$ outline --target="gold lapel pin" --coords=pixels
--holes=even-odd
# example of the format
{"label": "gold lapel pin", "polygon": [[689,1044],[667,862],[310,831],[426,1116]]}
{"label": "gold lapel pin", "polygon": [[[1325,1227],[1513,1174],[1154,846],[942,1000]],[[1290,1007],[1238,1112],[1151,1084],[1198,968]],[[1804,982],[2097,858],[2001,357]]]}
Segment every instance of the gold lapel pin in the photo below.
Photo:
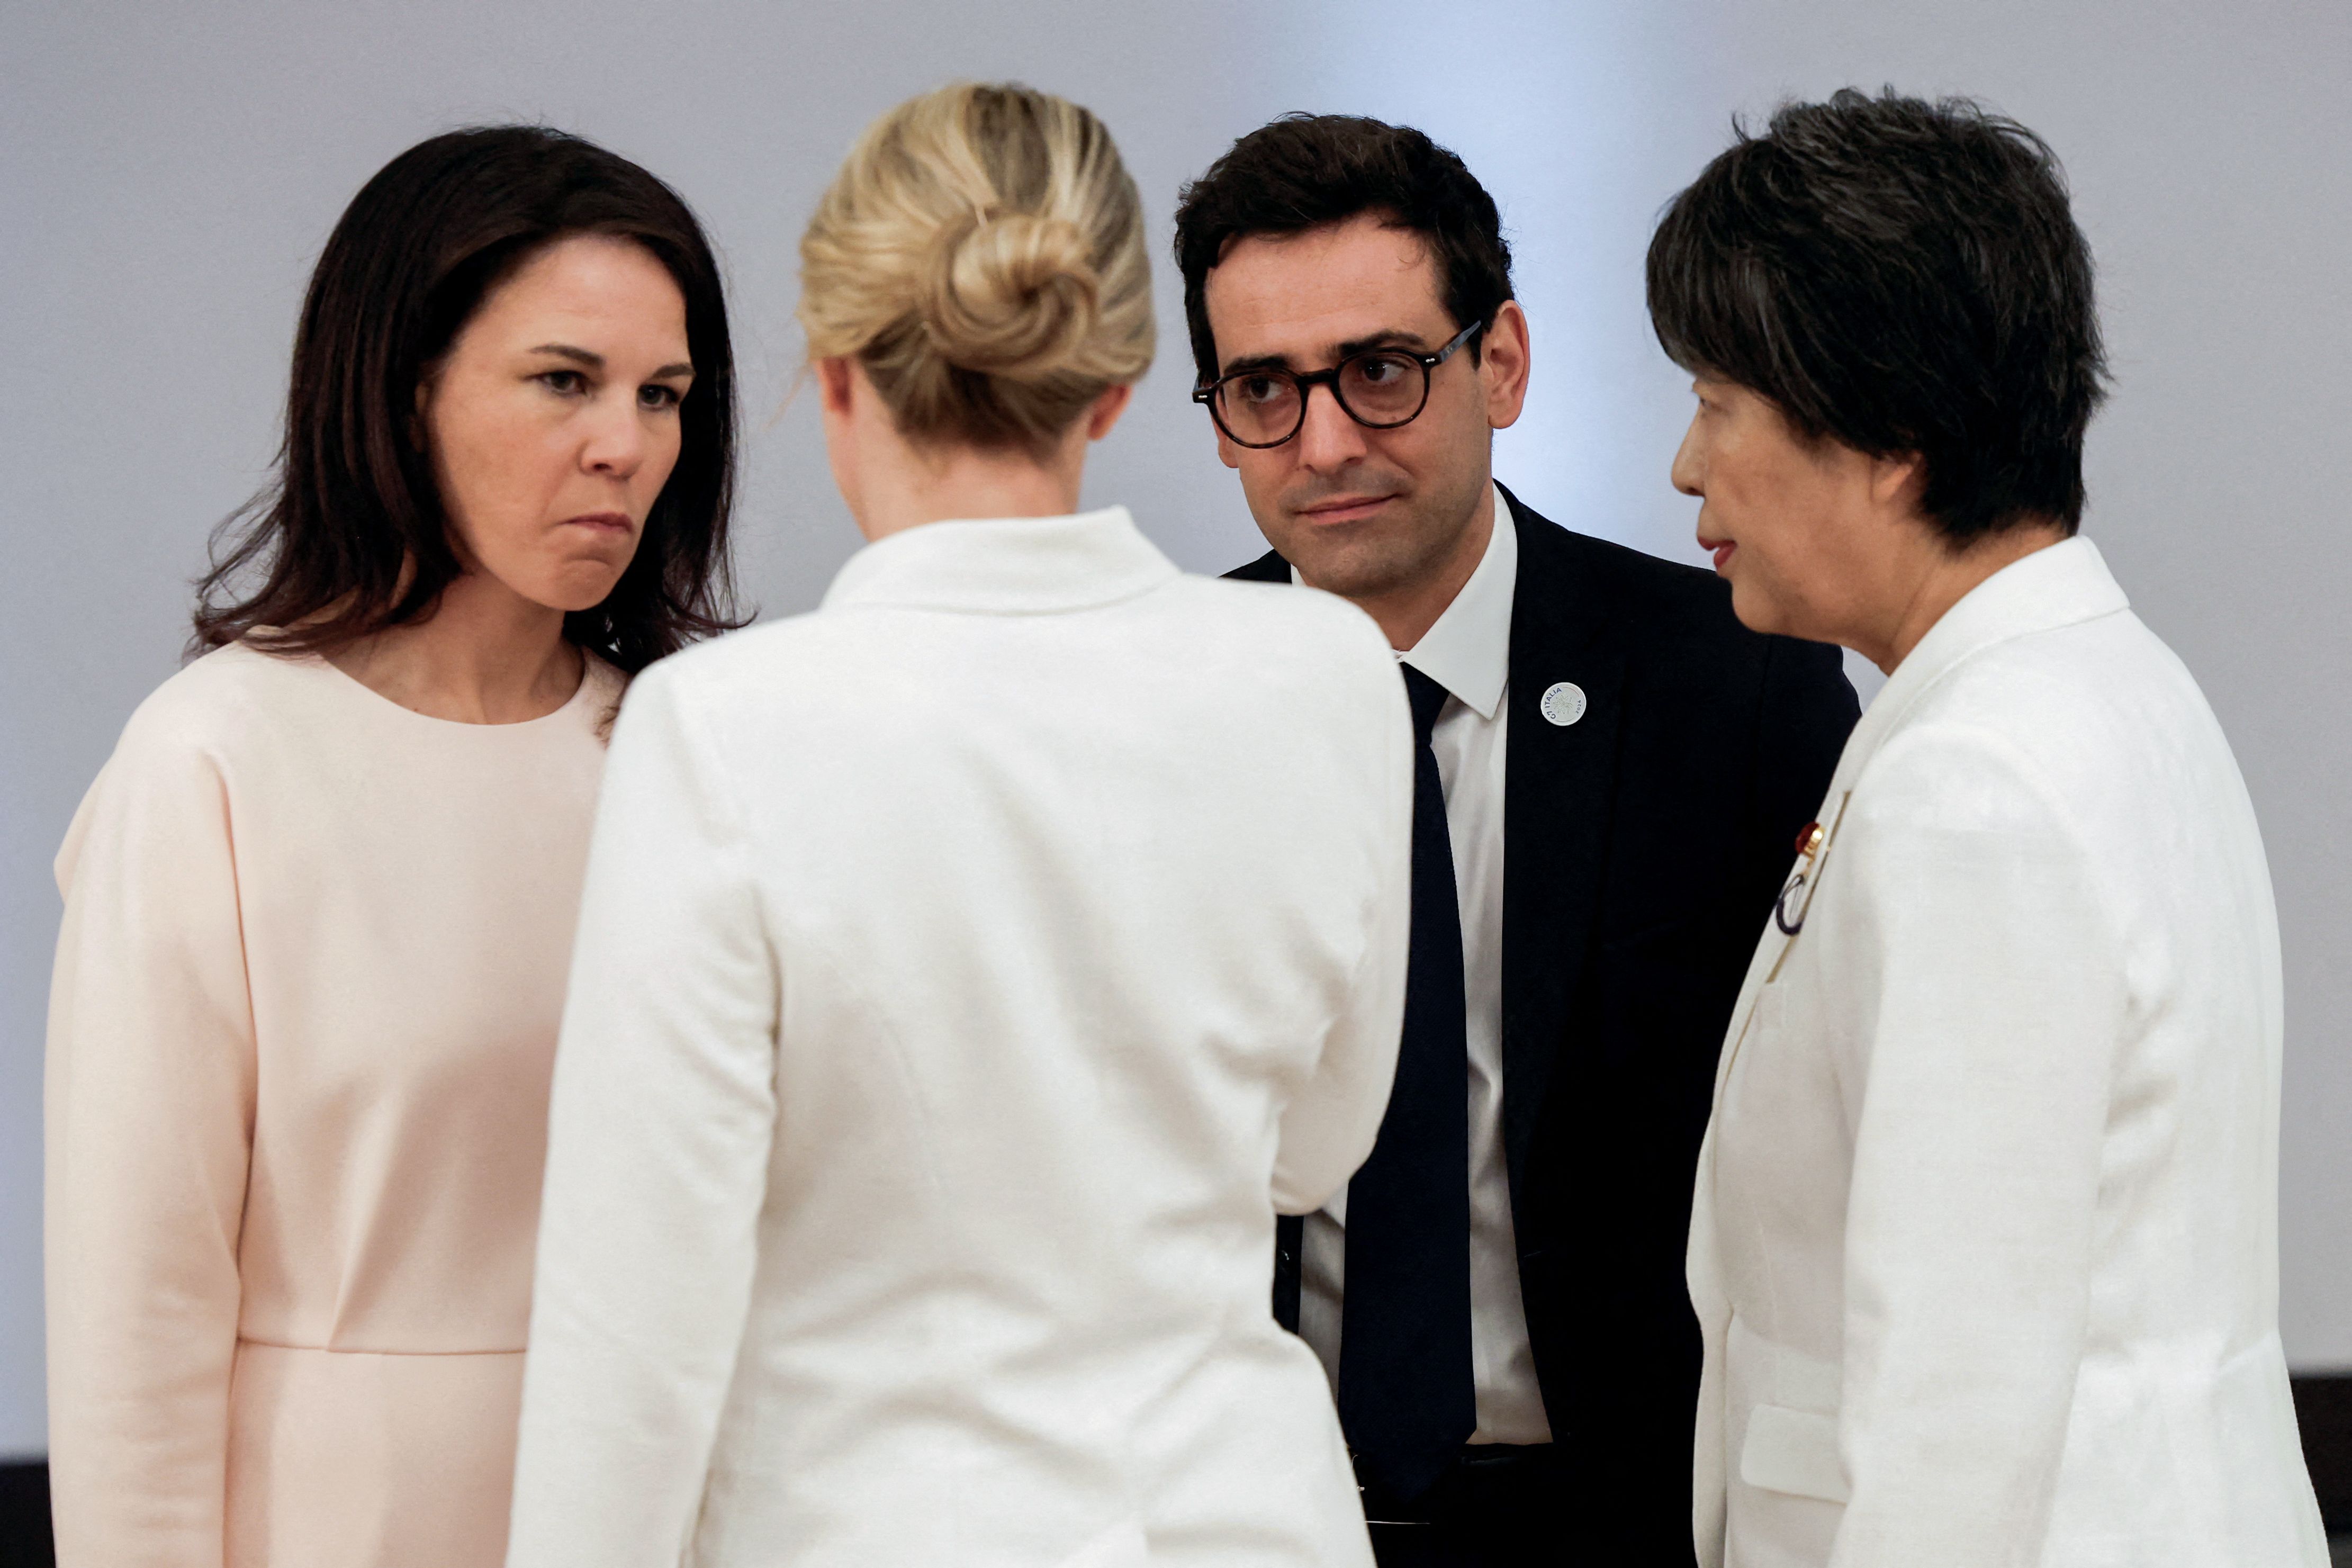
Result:
{"label": "gold lapel pin", "polygon": [[[1773,918],[1775,927],[1785,936],[1792,939],[1803,930],[1819,859],[1834,830],[1815,819],[1798,832],[1795,847],[1800,862],[1774,904]],[[1852,794],[1849,790],[1840,802],[1836,820],[1841,823]],[[1776,977],[1788,952],[1785,945],[1768,979]]]}
{"label": "gold lapel pin", "polygon": [[1775,925],[1784,935],[1793,937],[1802,930],[1805,910],[1800,906],[1792,918],[1790,912],[1791,902],[1808,884],[1814,860],[1825,838],[1825,831],[1821,822],[1816,820],[1806,825],[1797,835],[1795,850],[1801,861],[1776,900],[1773,913]]}

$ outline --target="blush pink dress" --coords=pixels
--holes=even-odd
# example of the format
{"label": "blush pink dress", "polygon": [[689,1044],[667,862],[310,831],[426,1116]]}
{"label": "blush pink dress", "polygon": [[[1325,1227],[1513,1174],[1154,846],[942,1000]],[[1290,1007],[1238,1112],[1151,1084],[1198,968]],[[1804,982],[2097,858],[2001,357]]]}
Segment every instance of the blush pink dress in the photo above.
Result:
{"label": "blush pink dress", "polygon": [[51,1474],[59,1564],[75,1568],[495,1568],[504,1553],[551,1066],[587,843],[620,675],[597,660],[567,706],[537,721],[491,727],[437,721],[396,706],[323,662],[229,647],[195,661],[141,706],[77,814],[56,865],[66,907],[51,994],[46,1097],[46,1232]]}

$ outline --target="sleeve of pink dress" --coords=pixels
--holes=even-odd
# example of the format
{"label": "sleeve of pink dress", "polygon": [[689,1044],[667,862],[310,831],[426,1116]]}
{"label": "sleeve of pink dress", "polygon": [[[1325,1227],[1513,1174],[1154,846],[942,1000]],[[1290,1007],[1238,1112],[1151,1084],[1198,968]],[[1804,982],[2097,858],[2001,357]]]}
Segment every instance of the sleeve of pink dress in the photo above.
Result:
{"label": "sleeve of pink dress", "polygon": [[45,1243],[52,1492],[58,1563],[65,1568],[215,1568],[223,1563],[228,1392],[239,1310],[238,1247],[251,1136],[255,1063],[226,785],[215,757],[152,710],[136,717],[79,812],[56,866],[66,904],[53,980],[47,1046]]}

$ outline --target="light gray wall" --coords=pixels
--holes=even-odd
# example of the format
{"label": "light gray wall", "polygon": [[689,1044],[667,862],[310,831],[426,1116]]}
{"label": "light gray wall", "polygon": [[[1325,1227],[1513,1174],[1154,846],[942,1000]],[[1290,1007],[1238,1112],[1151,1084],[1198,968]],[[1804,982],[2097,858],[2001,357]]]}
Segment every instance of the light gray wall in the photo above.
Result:
{"label": "light gray wall", "polygon": [[[2299,1364],[2352,1366],[2352,1237],[2343,1221],[2352,1106],[2352,834],[2344,826],[2352,636],[2333,588],[2338,488],[2326,460],[2352,411],[2341,368],[2352,361],[2351,13],[2337,1],[2187,6],[1661,0],[1642,6],[1199,0],[1187,7],[877,0],[858,6],[427,1],[332,7],[260,0],[239,5],[11,5],[0,18],[0,321],[7,482],[0,517],[0,1455],[41,1448],[37,1091],[44,992],[58,908],[47,865],[74,805],[133,704],[174,668],[206,529],[260,482],[272,451],[294,311],[314,253],[350,193],[391,154],[432,131],[484,118],[541,118],[599,138],[672,180],[710,224],[730,269],[751,418],[741,549],[751,595],[772,616],[810,607],[856,538],[825,479],[812,409],[794,400],[792,247],[807,211],[855,132],[892,101],[952,77],[1015,78],[1086,100],[1111,121],[1165,234],[1175,189],[1238,133],[1285,109],[1350,110],[1415,121],[1464,153],[1504,205],[1537,337],[1537,382],[1525,421],[1498,443],[1500,474],[1568,524],[1689,561],[1692,507],[1664,484],[1687,397],[1646,332],[1638,264],[1655,208],[1724,142],[1730,111],[1853,82],[1982,94],[2048,134],[2066,161],[2100,261],[2119,390],[2093,434],[2090,526],[2144,614],[2197,670],[2238,748],[2271,844],[2290,965],[2284,1260],[2287,1345]],[[1122,500],[1186,566],[1216,570],[1255,552],[1255,535],[1192,407],[1173,279],[1161,268],[1163,360],[1089,475],[1091,500]]]}

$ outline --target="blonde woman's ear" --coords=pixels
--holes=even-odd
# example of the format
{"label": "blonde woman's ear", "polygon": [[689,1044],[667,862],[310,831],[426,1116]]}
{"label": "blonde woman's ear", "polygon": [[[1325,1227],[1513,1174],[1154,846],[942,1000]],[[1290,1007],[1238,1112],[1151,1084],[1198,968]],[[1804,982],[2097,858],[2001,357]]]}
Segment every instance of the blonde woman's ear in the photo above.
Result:
{"label": "blonde woman's ear", "polygon": [[1087,414],[1087,437],[1089,441],[1099,441],[1109,433],[1131,401],[1132,387],[1128,385],[1114,385],[1105,389],[1094,401]]}
{"label": "blonde woman's ear", "polygon": [[853,374],[850,360],[845,356],[826,356],[814,361],[813,369],[819,391],[821,405],[825,413],[845,418],[851,410]]}

